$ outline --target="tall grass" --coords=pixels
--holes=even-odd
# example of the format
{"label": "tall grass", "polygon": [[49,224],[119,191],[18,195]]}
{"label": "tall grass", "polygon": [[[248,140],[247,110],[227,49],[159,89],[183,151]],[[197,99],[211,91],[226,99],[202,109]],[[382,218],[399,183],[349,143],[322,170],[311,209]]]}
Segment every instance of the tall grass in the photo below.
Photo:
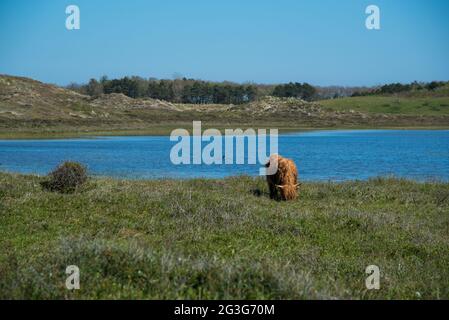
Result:
{"label": "tall grass", "polygon": [[[353,299],[388,299],[449,298],[449,184],[436,182],[421,183],[398,179],[386,178],[340,183],[304,183],[297,201],[277,202],[269,199],[265,181],[259,178],[237,177],[220,180],[183,180],[128,181],[105,179],[91,180],[76,194],[63,194],[44,191],[40,185],[43,178],[0,173],[0,298],[56,299],[103,298],[138,298],[163,299],[167,298],[298,299],[348,298]],[[379,265],[381,272],[381,290],[367,290],[365,286],[365,267],[372,264]],[[65,287],[65,267],[76,264],[80,269],[80,290],[69,291]]]}

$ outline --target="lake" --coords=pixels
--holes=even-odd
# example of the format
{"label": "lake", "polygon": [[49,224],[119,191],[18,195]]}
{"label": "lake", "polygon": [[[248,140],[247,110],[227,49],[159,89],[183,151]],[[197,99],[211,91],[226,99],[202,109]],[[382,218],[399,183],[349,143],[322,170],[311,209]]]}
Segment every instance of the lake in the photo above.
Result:
{"label": "lake", "polygon": [[[337,130],[333,131],[314,131],[279,135],[279,153],[294,160],[297,164],[301,180],[312,181],[340,181],[356,179],[366,179],[377,176],[390,176],[403,177],[420,180],[449,180],[449,130]],[[59,163],[64,160],[74,160],[84,163],[93,175],[135,179],[172,178],[190,178],[197,177],[218,178],[243,174],[257,176],[260,165],[231,165],[227,164],[217,165],[173,165],[170,160],[170,150],[176,143],[169,140],[169,136],[141,136],[135,137],[121,136],[119,137],[99,137],[87,139],[35,140],[0,140],[0,171],[40,174],[46,174]]]}

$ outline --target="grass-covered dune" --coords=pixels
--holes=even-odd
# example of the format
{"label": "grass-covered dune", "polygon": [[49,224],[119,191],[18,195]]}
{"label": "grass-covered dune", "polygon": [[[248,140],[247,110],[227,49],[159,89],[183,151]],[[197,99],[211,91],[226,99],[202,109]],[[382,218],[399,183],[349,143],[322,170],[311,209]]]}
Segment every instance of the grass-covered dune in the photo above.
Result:
{"label": "grass-covered dune", "polygon": [[[291,202],[276,202],[267,198],[267,188],[262,178],[237,177],[220,180],[185,180],[127,181],[104,179],[92,179],[83,189],[73,194],[61,194],[44,191],[40,184],[43,178],[0,173],[0,298],[54,298],[58,299],[99,298],[212,298],[323,299],[330,298],[371,299],[389,298],[410,299],[449,298],[449,184],[433,182],[423,183],[392,179],[377,179],[339,183],[303,183],[299,199]],[[380,290],[367,290],[365,286],[365,268],[373,263],[381,269]],[[80,290],[70,291],[65,288],[65,267],[76,264],[80,269]]]}
{"label": "grass-covered dune", "polygon": [[396,114],[409,115],[434,116],[440,116],[449,115],[449,96],[431,96],[427,97],[404,96],[362,96],[360,97],[350,97],[325,100],[320,101],[321,105],[330,109],[338,111],[346,111],[350,110],[372,114],[380,114],[391,115]]}
{"label": "grass-covered dune", "polygon": [[192,122],[201,120],[203,127],[220,129],[233,128],[278,128],[281,132],[326,128],[449,128],[449,88],[444,87],[438,90],[389,96],[372,96],[343,98],[309,102],[294,98],[279,98],[268,96],[263,96],[252,102],[237,105],[229,104],[193,104],[175,103],[147,98],[134,99],[122,94],[112,93],[94,97],[83,95],[73,91],[27,78],[4,75],[0,75],[0,139],[35,138],[56,138],[101,135],[168,135],[176,128],[191,128]]}

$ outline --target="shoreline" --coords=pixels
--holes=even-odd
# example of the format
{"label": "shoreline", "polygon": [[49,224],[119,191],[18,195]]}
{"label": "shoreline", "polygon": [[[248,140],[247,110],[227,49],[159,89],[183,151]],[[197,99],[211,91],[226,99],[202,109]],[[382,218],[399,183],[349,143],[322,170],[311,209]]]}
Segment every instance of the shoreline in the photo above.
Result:
{"label": "shoreline", "polygon": [[[104,130],[64,131],[58,131],[54,132],[50,131],[14,131],[12,132],[0,131],[0,140],[48,140],[71,139],[83,138],[85,139],[101,137],[128,136],[169,136],[172,130],[179,128],[191,129],[191,124],[189,126],[184,123],[177,125],[158,126],[146,129],[128,129]],[[308,127],[272,126],[268,125],[257,125],[253,127],[255,130],[262,128],[271,129],[269,128],[278,129],[280,134],[297,132],[318,131],[358,130],[449,130],[449,126],[378,126],[352,126],[330,127]],[[235,129],[240,128],[244,130],[251,127],[247,125],[237,125],[233,126],[229,125],[228,126],[220,125],[215,126],[211,125],[207,125],[202,128],[205,130],[211,128],[215,128],[219,130],[223,133],[224,129]]]}
{"label": "shoreline", "polygon": [[[232,175],[220,177],[189,177],[185,178],[175,177],[135,178],[89,174],[89,180],[92,182],[101,182],[110,181],[136,183],[155,182],[184,182],[207,181],[211,182],[218,181],[226,182],[225,181],[239,178],[252,179],[256,180],[261,177],[265,182],[265,176],[242,174]],[[436,178],[420,179],[390,175],[379,175],[361,179],[331,180],[332,179],[324,180],[316,180],[300,179],[301,182],[307,184],[332,184],[339,185],[353,183],[369,183],[373,181],[384,180],[389,180],[409,182],[421,184],[449,184],[449,180],[445,180],[442,178]],[[8,175],[12,177],[24,177],[42,179],[47,177],[47,174],[29,173],[6,171],[0,168],[0,175]]]}

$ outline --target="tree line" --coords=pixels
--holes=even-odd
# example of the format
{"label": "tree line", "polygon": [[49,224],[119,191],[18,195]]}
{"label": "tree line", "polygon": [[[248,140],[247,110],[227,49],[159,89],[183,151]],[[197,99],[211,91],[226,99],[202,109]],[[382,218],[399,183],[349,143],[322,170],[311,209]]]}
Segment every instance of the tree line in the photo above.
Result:
{"label": "tree line", "polygon": [[209,104],[213,103],[220,104],[240,104],[253,101],[263,96],[272,95],[279,97],[293,97],[310,100],[316,95],[316,89],[312,86],[306,83],[294,83],[275,85],[251,84],[239,84],[231,82],[211,82],[207,81],[183,78],[171,80],[159,79],[152,78],[146,79],[139,77],[125,77],[118,79],[108,79],[105,75],[98,80],[92,79],[86,84],[81,85],[75,84],[70,84],[68,88],[93,97],[97,97],[103,94],[117,93],[121,93],[132,98],[153,98],[178,103]]}
{"label": "tree line", "polygon": [[218,83],[184,78],[172,80],[146,79],[138,77],[125,77],[118,79],[108,79],[103,76],[100,80],[92,79],[85,85],[70,84],[68,88],[93,97],[97,97],[102,94],[121,93],[132,98],[153,98],[172,102],[181,103],[208,104],[212,103],[223,104],[239,104],[249,102],[255,100],[260,94],[257,87],[251,84],[244,85],[227,82]]}
{"label": "tree line", "polygon": [[242,84],[227,81],[221,82],[213,82],[193,79],[179,78],[172,80],[151,78],[147,79],[135,76],[112,79],[103,76],[98,80],[92,79],[86,84],[69,84],[68,88],[93,97],[97,97],[103,94],[121,93],[132,98],[152,98],[177,103],[210,104],[240,104],[250,102],[265,96],[288,97],[298,98],[309,101],[313,100],[328,99],[351,96],[384,95],[423,90],[432,91],[442,86],[448,85],[449,82],[437,81],[427,82],[414,82],[407,84],[393,83],[375,87],[349,87],[333,86],[325,87],[313,86],[307,83],[293,82],[275,85],[250,83]]}
{"label": "tree line", "polygon": [[424,90],[433,91],[438,88],[447,85],[449,82],[440,81],[424,82],[420,82],[414,81],[414,82],[407,84],[396,83],[386,84],[379,87],[373,89],[369,89],[365,91],[357,91],[352,94],[352,96],[357,96],[378,95],[386,95],[406,92],[419,91]]}
{"label": "tree line", "polygon": [[300,98],[304,100],[311,100],[316,96],[317,91],[314,87],[307,83],[300,83],[294,82],[296,83],[291,83],[278,85],[274,88],[273,92],[273,96],[282,97],[291,97]]}

